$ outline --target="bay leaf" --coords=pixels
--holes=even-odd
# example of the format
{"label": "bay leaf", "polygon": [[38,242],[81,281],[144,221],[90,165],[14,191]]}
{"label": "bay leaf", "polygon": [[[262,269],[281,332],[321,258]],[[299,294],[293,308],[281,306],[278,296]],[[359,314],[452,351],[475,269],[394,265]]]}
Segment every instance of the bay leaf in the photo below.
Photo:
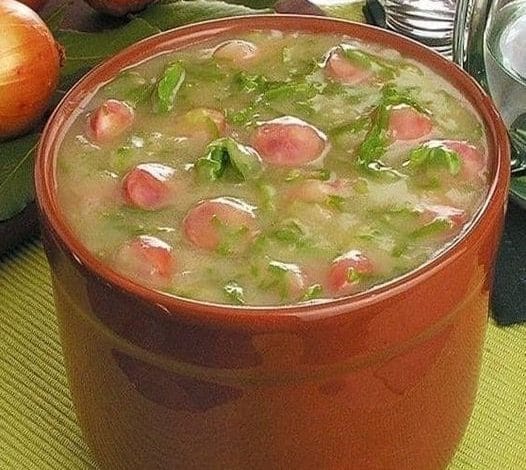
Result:
{"label": "bay leaf", "polygon": [[260,9],[273,8],[276,2],[276,0],[227,0],[227,3],[244,5],[245,6],[256,9]]}
{"label": "bay leaf", "polygon": [[162,31],[141,18],[135,17],[128,23],[118,28],[100,32],[82,32],[71,30],[59,30],[55,36],[57,41],[61,44],[65,51],[66,60],[61,71],[61,77],[63,82],[67,82],[67,78],[75,75],[80,72],[86,72],[94,66],[128,46],[138,41]]}
{"label": "bay leaf", "polygon": [[0,221],[6,220],[20,212],[34,198],[33,177],[34,156],[40,133],[32,133],[20,138],[0,144]]}
{"label": "bay leaf", "polygon": [[342,0],[341,3],[333,3],[321,5],[320,6],[329,16],[359,22],[365,22],[365,17],[363,12],[364,0],[358,0],[346,1]]}
{"label": "bay leaf", "polygon": [[136,16],[144,20],[152,27],[157,28],[163,31],[188,24],[197,22],[225,17],[266,13],[272,13],[274,10],[259,10],[247,7],[243,5],[227,3],[221,1],[209,0],[192,0],[188,1],[182,0],[163,0],[153,4]]}
{"label": "bay leaf", "polygon": [[60,29],[64,21],[66,14],[72,3],[72,0],[67,0],[57,6],[55,9],[45,16],[43,18],[46,24],[50,31],[54,34]]}

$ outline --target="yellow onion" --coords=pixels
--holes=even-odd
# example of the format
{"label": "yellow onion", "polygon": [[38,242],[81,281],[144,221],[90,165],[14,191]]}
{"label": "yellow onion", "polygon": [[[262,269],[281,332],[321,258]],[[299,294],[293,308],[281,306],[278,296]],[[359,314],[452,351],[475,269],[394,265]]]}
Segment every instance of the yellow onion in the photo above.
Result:
{"label": "yellow onion", "polygon": [[30,8],[15,0],[0,0],[0,140],[18,135],[30,129],[43,114],[58,83],[60,66],[60,56],[59,49],[50,31],[38,15]]}

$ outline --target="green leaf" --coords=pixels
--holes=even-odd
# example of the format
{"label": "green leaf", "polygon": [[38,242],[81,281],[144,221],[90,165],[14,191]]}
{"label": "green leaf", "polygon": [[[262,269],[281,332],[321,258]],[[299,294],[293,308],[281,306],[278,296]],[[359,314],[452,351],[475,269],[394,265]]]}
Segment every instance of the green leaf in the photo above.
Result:
{"label": "green leaf", "polygon": [[100,32],[82,32],[71,30],[61,30],[56,33],[56,40],[64,47],[66,60],[61,71],[61,75],[63,80],[68,77],[76,74],[80,72],[86,72],[91,68],[105,59],[115,54],[126,47],[138,41],[161,31],[161,30],[138,17],[133,19],[128,23],[118,28]]}
{"label": "green leaf", "polygon": [[512,157],[512,170],[516,170],[519,168],[524,168],[526,165],[526,112],[524,112],[514,120],[509,129],[509,135],[511,143]]}
{"label": "green leaf", "polygon": [[153,28],[157,28],[162,31],[188,24],[201,21],[225,17],[266,13],[273,13],[273,10],[258,10],[246,7],[242,5],[238,5],[212,0],[192,0],[194,1],[165,0],[151,5],[141,13],[138,16]]}
{"label": "green leaf", "polygon": [[323,289],[321,285],[319,284],[314,284],[310,286],[309,286],[306,291],[301,300],[302,301],[307,301],[322,297],[323,293]]}
{"label": "green leaf", "polygon": [[397,69],[395,65],[391,64],[386,60],[371,53],[366,52],[351,44],[341,44],[338,48],[342,53],[343,56],[351,63],[364,70],[370,70],[386,79],[390,79],[396,77]]}
{"label": "green leaf", "polygon": [[218,217],[214,216],[211,221],[216,227],[219,233],[220,242],[215,251],[219,254],[225,256],[230,256],[239,251],[239,249],[243,244],[249,232],[249,228],[245,225],[238,227],[231,227],[221,221]]}
{"label": "green leaf", "polygon": [[130,146],[126,145],[120,147],[111,153],[108,162],[112,170],[122,173],[129,169],[130,165],[134,152],[134,150]]}
{"label": "green leaf", "polygon": [[294,265],[288,263],[284,263],[279,261],[270,261],[268,267],[271,272],[278,274],[282,274],[287,273],[293,270],[294,266]]}
{"label": "green leaf", "polygon": [[359,178],[354,182],[353,187],[354,191],[358,194],[368,194],[369,192],[369,184],[367,180],[363,178]]}
{"label": "green leaf", "polygon": [[23,210],[30,201],[34,198],[33,171],[34,156],[37,143],[39,138],[39,134],[33,133],[18,139],[6,142],[0,143],[0,221],[6,220]]}
{"label": "green leaf", "polygon": [[423,106],[413,98],[411,94],[409,89],[398,88],[391,84],[385,85],[382,90],[382,101],[385,106],[395,106],[405,104],[424,114],[430,114],[429,110]]}
{"label": "green leaf", "polygon": [[435,168],[445,168],[450,174],[454,176],[458,174],[461,168],[462,161],[458,153],[446,147],[439,142],[433,141],[424,143],[410,152],[409,160],[406,164],[411,167],[424,170],[424,171]]}
{"label": "green leaf", "polygon": [[68,9],[71,5],[73,3],[72,0],[68,0],[63,2],[57,6],[54,10],[50,12],[43,18],[50,31],[54,34],[61,27]]}
{"label": "green leaf", "polygon": [[277,196],[277,191],[273,185],[261,183],[256,186],[260,195],[260,207],[267,211],[271,212],[275,211],[276,207],[275,201]]}
{"label": "green leaf", "polygon": [[246,93],[257,92],[263,92],[269,87],[269,83],[265,77],[261,75],[255,74],[250,74],[245,71],[240,71],[234,75],[232,83],[237,89]]}
{"label": "green leaf", "polygon": [[369,166],[370,163],[377,161],[384,155],[389,141],[387,133],[389,120],[389,115],[387,107],[382,104],[375,110],[372,120],[372,125],[364,140],[361,144],[358,150],[358,163],[362,166]]}
{"label": "green leaf", "polygon": [[291,82],[287,83],[279,82],[268,87],[270,88],[263,94],[265,98],[270,101],[280,101],[286,99],[295,102],[307,100],[313,98],[317,93],[316,85],[312,83]]}
{"label": "green leaf", "polygon": [[450,219],[446,218],[437,218],[432,221],[415,230],[409,235],[411,239],[415,239],[426,238],[434,236],[443,232],[451,228],[453,224]]}
{"label": "green leaf", "polygon": [[244,297],[244,291],[242,287],[235,281],[229,281],[223,288],[224,291],[229,299],[235,303],[240,305],[244,305],[246,303]]}
{"label": "green leaf", "polygon": [[321,8],[330,16],[341,18],[352,21],[365,22],[365,18],[363,12],[364,0],[341,0],[340,4],[321,5]]}
{"label": "green leaf", "polygon": [[167,66],[158,82],[152,95],[153,101],[153,108],[155,113],[166,113],[171,111],[174,105],[176,96],[184,81],[186,73],[184,68],[178,61]]}
{"label": "green leaf", "polygon": [[152,84],[147,82],[143,76],[137,72],[127,70],[120,74],[105,87],[104,92],[113,98],[125,101],[132,106],[135,107],[140,103],[145,101],[150,95],[152,91]]}
{"label": "green leaf", "polygon": [[230,4],[243,5],[251,8],[258,9],[264,9],[273,7],[277,0],[229,0],[226,2]]}
{"label": "green leaf", "polygon": [[347,279],[348,283],[352,284],[359,283],[362,279],[362,275],[359,271],[352,267],[349,267],[347,271]]}
{"label": "green leaf", "polygon": [[192,79],[211,82],[216,82],[220,81],[224,79],[226,75],[225,71],[218,66],[215,62],[198,62],[194,63],[186,62],[185,67],[186,74],[189,79]]}
{"label": "green leaf", "polygon": [[404,240],[403,240],[399,242],[392,248],[391,252],[391,256],[396,257],[394,258],[399,258],[405,254],[406,254],[409,248],[409,247],[408,243]]}
{"label": "green leaf", "polygon": [[215,147],[210,147],[205,157],[199,158],[195,164],[195,169],[199,178],[203,181],[214,181],[221,177],[225,170],[228,163],[228,155],[221,146]]}
{"label": "green leaf", "polygon": [[[389,119],[389,111],[394,106],[402,104],[406,104],[413,107],[421,112],[428,113],[425,109],[412,98],[408,90],[399,89],[391,85],[386,85],[382,90],[382,97],[380,102],[373,113],[371,126],[363,141],[358,149],[358,163],[361,167],[377,174],[388,175],[396,178],[400,176],[395,172],[385,166],[380,162],[380,158],[385,154],[389,141],[388,133]],[[356,124],[358,127],[361,118],[357,119]]]}
{"label": "green leaf", "polygon": [[372,69],[375,63],[375,58],[370,54],[354,46],[346,44],[342,44],[340,47],[343,53],[343,56],[350,62],[364,69]]}
{"label": "green leaf", "polygon": [[262,170],[260,158],[256,151],[249,147],[243,145],[231,138],[226,138],[225,140],[226,150],[229,156],[232,167],[236,169],[241,176],[243,180],[246,180],[258,177]]}
{"label": "green leaf", "polygon": [[299,223],[294,220],[288,220],[271,232],[270,235],[273,238],[285,244],[289,245],[293,245],[299,248],[309,246],[310,242],[311,242],[306,235],[305,231]]}
{"label": "green leaf", "polygon": [[340,212],[343,212],[345,207],[345,198],[342,197],[338,195],[329,195],[327,198],[327,205],[332,208]]}
{"label": "green leaf", "polygon": [[368,126],[369,120],[368,116],[360,116],[352,121],[342,124],[336,126],[329,129],[328,134],[332,137],[337,137],[343,134],[351,133],[352,134],[359,132],[363,130]]}
{"label": "green leaf", "polygon": [[516,199],[522,203],[526,200],[526,176],[512,176],[511,181],[511,185],[510,187],[511,193]]}
{"label": "green leaf", "polygon": [[260,157],[252,148],[242,145],[231,137],[217,139],[208,145],[206,155],[196,161],[195,167],[199,177],[204,180],[210,181],[214,181],[221,177],[228,167],[232,168],[238,177],[245,181],[249,179],[258,177],[262,170]]}
{"label": "green leaf", "polygon": [[287,182],[299,181],[309,179],[314,179],[318,180],[325,181],[329,180],[331,176],[330,170],[326,169],[294,169],[289,171],[284,180]]}

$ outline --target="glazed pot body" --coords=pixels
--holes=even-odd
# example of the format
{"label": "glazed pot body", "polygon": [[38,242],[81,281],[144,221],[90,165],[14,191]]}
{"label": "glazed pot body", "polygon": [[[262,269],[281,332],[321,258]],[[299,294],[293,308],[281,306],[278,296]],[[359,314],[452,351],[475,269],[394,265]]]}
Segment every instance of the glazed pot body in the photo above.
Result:
{"label": "glazed pot body", "polygon": [[[88,443],[101,467],[107,469],[397,469],[434,470],[446,467],[467,425],[475,396],[487,318],[493,264],[503,222],[509,167],[509,157],[504,127],[481,89],[456,67],[414,43],[370,27],[320,18],[264,16],[206,23],[167,33],[137,45],[85,78],[55,113],[42,140],[37,168],[37,188],[46,250],[52,269],[53,286],[69,382],[79,422]],[[469,231],[437,259],[409,275],[370,292],[324,304],[260,310],[223,307],[177,299],[149,291],[119,277],[90,256],[68,231],[54,198],[53,157],[71,113],[94,87],[108,79],[125,65],[160,52],[226,32],[245,31],[252,28],[344,33],[369,41],[384,43],[422,61],[463,90],[485,122],[492,173],[488,198]]]}

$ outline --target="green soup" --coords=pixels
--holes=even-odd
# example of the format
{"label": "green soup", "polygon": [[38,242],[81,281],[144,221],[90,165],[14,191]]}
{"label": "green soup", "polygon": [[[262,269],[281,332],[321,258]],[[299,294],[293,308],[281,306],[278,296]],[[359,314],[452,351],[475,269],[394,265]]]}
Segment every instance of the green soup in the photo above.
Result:
{"label": "green soup", "polygon": [[482,123],[458,91],[429,69],[393,50],[335,35],[257,31],[233,38],[222,37],[134,65],[97,90],[73,122],[60,148],[57,171],[60,204],[72,229],[91,252],[120,273],[147,286],[171,294],[209,302],[254,305],[290,304],[339,297],[368,289],[411,270],[436,256],[459,236],[481,204],[487,190],[487,146]]}

